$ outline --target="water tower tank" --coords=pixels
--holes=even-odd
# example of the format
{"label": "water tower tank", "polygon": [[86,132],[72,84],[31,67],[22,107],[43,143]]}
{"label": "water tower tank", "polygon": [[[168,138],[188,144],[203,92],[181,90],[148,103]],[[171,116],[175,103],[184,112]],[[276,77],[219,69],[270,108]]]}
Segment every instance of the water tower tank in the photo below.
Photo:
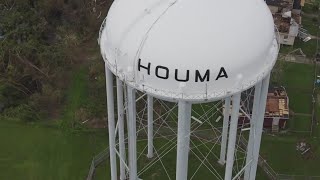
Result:
{"label": "water tower tank", "polygon": [[275,36],[272,16],[264,1],[260,0],[224,0],[220,1],[210,0],[203,0],[199,1],[189,0],[116,0],[110,9],[103,28],[100,33],[100,42],[102,55],[112,72],[122,80],[135,88],[161,98],[165,98],[169,100],[182,99],[193,101],[216,100],[250,88],[268,74],[275,63],[278,51],[278,47]]}

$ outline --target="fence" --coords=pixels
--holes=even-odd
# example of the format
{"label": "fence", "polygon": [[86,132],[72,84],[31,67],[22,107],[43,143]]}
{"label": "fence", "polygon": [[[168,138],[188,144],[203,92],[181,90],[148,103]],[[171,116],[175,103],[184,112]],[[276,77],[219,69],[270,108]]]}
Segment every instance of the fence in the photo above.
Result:
{"label": "fence", "polygon": [[[317,43],[317,47],[314,60],[314,69],[315,67],[314,74],[314,80],[313,93],[312,98],[313,96],[313,102],[312,119],[311,132],[311,136],[315,136],[315,132],[317,128],[318,123],[319,123],[317,115],[317,106],[319,102],[318,103],[317,85],[318,73],[320,72],[319,65],[319,59],[320,49],[319,42],[319,38],[317,38]],[[318,20],[320,20],[320,12],[318,12]],[[317,32],[317,37],[319,36],[319,29]]]}
{"label": "fence", "polygon": [[266,174],[268,175],[269,179],[273,180],[277,180],[278,179],[277,177],[278,175],[267,162],[267,161],[260,156],[259,155],[259,159],[258,163],[259,167],[261,167]]}
{"label": "fence", "polygon": [[90,168],[86,180],[93,180],[95,172],[95,170],[102,162],[106,161],[109,156],[109,148],[107,148],[101,152],[92,159]]}

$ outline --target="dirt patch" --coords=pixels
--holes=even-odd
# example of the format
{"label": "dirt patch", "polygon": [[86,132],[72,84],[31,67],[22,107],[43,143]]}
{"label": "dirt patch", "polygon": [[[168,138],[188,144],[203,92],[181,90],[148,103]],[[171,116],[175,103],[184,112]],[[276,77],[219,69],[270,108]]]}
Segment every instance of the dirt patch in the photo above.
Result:
{"label": "dirt patch", "polygon": [[107,123],[106,119],[95,119],[97,118],[86,121],[88,122],[83,122],[87,127],[95,129],[103,129],[107,128]]}

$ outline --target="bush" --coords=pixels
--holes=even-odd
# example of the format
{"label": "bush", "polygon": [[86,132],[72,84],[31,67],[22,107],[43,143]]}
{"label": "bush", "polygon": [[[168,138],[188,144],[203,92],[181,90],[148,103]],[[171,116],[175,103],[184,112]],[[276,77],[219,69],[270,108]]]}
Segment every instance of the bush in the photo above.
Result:
{"label": "bush", "polygon": [[317,23],[318,22],[318,18],[317,17],[313,17],[312,20],[313,22]]}
{"label": "bush", "polygon": [[49,116],[54,114],[54,110],[55,110],[61,105],[62,101],[62,95],[63,97],[61,90],[55,88],[48,84],[44,85],[43,84],[42,91],[39,93],[35,93],[31,96],[29,100],[29,104],[37,109],[41,115],[45,116]]}
{"label": "bush", "polygon": [[5,109],[1,116],[2,119],[17,121],[31,122],[36,121],[40,119],[39,116],[35,110],[30,106],[26,104],[22,104],[15,107],[12,107]]}
{"label": "bush", "polygon": [[313,12],[318,12],[319,8],[319,3],[317,2],[313,4],[312,7]]}
{"label": "bush", "polygon": [[102,60],[97,56],[97,57],[93,58],[89,67],[89,75],[90,79],[89,88],[89,98],[88,102],[85,106],[87,110],[89,113],[90,118],[102,118],[106,116],[106,100],[105,95],[106,97],[105,85],[104,64]]}

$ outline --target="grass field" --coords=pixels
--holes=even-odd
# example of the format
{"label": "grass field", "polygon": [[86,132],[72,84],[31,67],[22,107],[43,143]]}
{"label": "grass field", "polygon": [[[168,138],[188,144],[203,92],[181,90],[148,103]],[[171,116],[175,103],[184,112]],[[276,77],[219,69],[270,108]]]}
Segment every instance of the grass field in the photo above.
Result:
{"label": "grass field", "polygon": [[[33,125],[30,124],[16,123],[4,121],[0,121],[0,138],[1,142],[0,149],[0,179],[24,179],[37,180],[50,179],[73,180],[84,179],[87,175],[92,157],[98,153],[107,146],[108,138],[106,132],[92,133],[74,133],[58,130],[55,123],[60,121],[46,122],[38,122]],[[87,88],[88,78],[87,67],[75,69],[72,74],[72,79],[66,95],[66,102],[61,119],[61,125],[71,126],[74,119],[75,111],[85,104],[87,100]],[[46,127],[48,123],[52,127]],[[66,127],[68,130],[70,127]]]}
{"label": "grass field", "polygon": [[[198,149],[205,157],[213,146],[213,144],[207,144],[209,149],[202,145],[199,146],[199,142],[198,144],[197,141],[191,141],[191,147],[198,146],[197,148],[193,148],[190,152],[189,157],[189,171],[188,178],[196,180],[211,179],[218,179],[217,176],[223,179],[224,173],[224,167],[221,167],[217,162],[217,158],[212,155],[208,155],[208,161],[201,165],[200,160],[196,157],[198,156],[203,159],[202,155],[199,154]],[[161,159],[161,161],[156,162],[153,166],[148,169],[141,174],[139,174],[139,178],[149,180],[162,180],[169,179],[168,174],[171,179],[175,179],[176,167],[176,148],[173,148],[168,154]],[[148,142],[144,141],[140,141],[137,146],[138,150],[138,167],[138,172],[140,172],[145,166],[151,162],[154,162],[146,158],[146,151],[144,148]],[[160,154],[164,153],[162,147],[165,149],[171,147],[171,143],[167,144],[167,141],[163,139],[159,139],[155,141],[156,149],[157,149],[156,153]],[[103,178],[110,177],[110,173],[107,166],[102,166],[97,169],[97,180],[103,180]],[[265,175],[259,168],[257,176],[259,180],[267,180]],[[213,152],[218,155],[220,148],[219,144],[213,148]],[[214,176],[205,166],[210,167],[214,167],[216,171]],[[237,163],[242,163],[243,159],[235,162],[235,167],[234,167],[237,171],[241,170],[236,168]],[[243,157],[243,153],[237,153],[239,159]],[[197,156],[195,156],[193,152],[197,152]],[[139,156],[141,152],[145,152],[140,156]],[[162,167],[166,167],[166,170]],[[234,171],[234,176],[236,173]],[[175,144],[176,142],[172,143]]]}
{"label": "grass field", "polygon": [[292,117],[291,116],[290,123],[290,129],[297,132],[309,132],[311,129],[311,118],[313,117],[309,116],[295,115]]}
{"label": "grass field", "polygon": [[[318,165],[320,161],[319,140],[311,138],[310,135],[311,122],[312,104],[312,95],[314,76],[314,66],[312,65],[285,62],[281,62],[282,70],[280,81],[275,83],[282,85],[286,88],[289,98],[289,108],[297,114],[290,118],[289,124],[289,129],[295,133],[290,132],[287,134],[275,136],[270,136],[264,135],[260,151],[262,156],[266,159],[271,166],[277,173],[295,175],[316,176],[320,175]],[[315,157],[306,160],[296,149],[296,143],[303,139],[312,145],[313,150]]]}
{"label": "grass field", "polygon": [[[85,179],[89,168],[92,157],[107,147],[107,134],[103,132],[89,133],[70,133],[49,127],[21,124],[4,121],[0,121],[0,138],[1,142],[0,153],[0,179],[21,180],[41,180],[45,179],[60,180],[74,180]],[[138,177],[145,179],[155,179],[160,180],[167,179],[167,173],[171,176],[169,177],[175,177],[175,170],[176,150],[174,147],[170,152],[153,166]],[[200,166],[200,160],[190,151],[189,162],[189,178],[197,171],[193,179],[197,180],[202,179],[217,179],[204,166]],[[146,152],[144,148],[146,145],[146,141],[140,141],[138,144],[138,152],[144,152],[139,159],[138,167],[140,171],[144,166],[150,162],[146,157]],[[110,175],[108,161],[97,169],[96,180],[109,179]],[[223,178],[224,172],[223,168],[218,165],[216,157],[211,155],[207,158],[217,170],[217,171]],[[170,143],[166,145],[167,141],[162,139],[154,141],[157,148],[157,153],[161,153],[161,146],[165,148],[170,147]],[[205,155],[210,151],[202,145],[197,147]],[[265,175],[259,169],[258,176],[261,180],[266,179]],[[217,145],[212,149],[217,155],[221,146]],[[199,145],[196,140],[190,145]],[[167,172],[162,167],[161,162],[166,168]],[[238,153],[239,158],[244,155]],[[237,162],[242,164],[242,159]],[[207,145],[211,148],[214,145]],[[193,151],[197,151],[196,147]],[[208,166],[208,162],[205,164]]]}
{"label": "grass field", "polygon": [[303,42],[303,41],[297,38],[296,38],[295,42],[293,46],[283,45],[281,45],[280,53],[285,54],[290,53],[290,52],[299,48],[301,48],[304,54],[309,58],[313,58],[315,54],[317,45],[317,41],[314,39],[311,40],[307,42]]}
{"label": "grass field", "polygon": [[290,120],[288,123],[289,129],[293,131],[299,131],[303,132],[310,131],[311,124],[312,102],[312,96],[314,80],[314,73],[315,69],[313,64],[307,64],[295,63],[283,61],[278,61],[275,68],[276,69],[272,75],[272,80],[271,85],[282,86],[286,89],[289,99],[289,107],[291,114]]}
{"label": "grass field", "polygon": [[[285,87],[287,91],[289,99],[289,109],[295,113],[300,113],[308,115],[311,115],[312,111],[312,95],[314,79],[314,65],[307,64],[303,64],[287,62],[281,62],[283,72],[281,74],[280,82],[276,82],[274,83],[279,84]],[[289,124],[290,129],[294,131],[310,131],[311,121],[311,117],[307,117],[302,115],[295,115],[291,117]]]}
{"label": "grass field", "polygon": [[288,88],[297,88],[297,90],[312,90],[313,81],[314,75],[314,69],[313,65],[305,64],[294,63],[288,62],[284,62],[283,71],[284,71],[283,76],[283,85],[287,87]]}
{"label": "grass field", "polygon": [[21,180],[44,180],[42,179],[51,180],[76,180],[83,179],[86,177],[92,156],[99,152],[107,145],[107,133],[79,134],[74,134],[63,132],[53,128],[48,127],[22,124],[13,123],[4,121],[0,121],[0,139],[1,143],[0,148],[0,179]]}
{"label": "grass field", "polygon": [[304,139],[294,136],[290,136],[287,135],[278,137],[264,136],[262,140],[261,150],[261,154],[267,161],[276,172],[283,174],[289,174],[311,176],[320,176],[319,168],[320,156],[320,152],[319,145],[319,141],[307,139],[307,141],[311,143],[314,150],[315,157],[308,159],[304,159],[300,153],[296,151],[296,144],[299,140]]}
{"label": "grass field", "polygon": [[[314,69],[313,65],[287,62],[281,62],[282,71],[281,75],[280,82],[272,82],[278,85],[284,86],[287,91],[289,99],[289,108],[293,111],[297,113],[305,113],[310,114],[312,110],[312,93],[314,74]],[[273,74],[276,76],[279,74]]]}
{"label": "grass field", "polygon": [[[75,113],[78,109],[86,104],[87,104],[88,94],[87,90],[88,88],[88,72],[87,68],[83,67],[73,72],[71,82],[68,90],[66,96],[66,103],[61,120],[63,125],[70,126],[72,126],[72,123],[75,119]],[[66,127],[69,128],[71,127]]]}
{"label": "grass field", "polygon": [[87,97],[88,91],[87,93],[88,85],[88,70],[85,68],[81,68],[74,72],[72,76],[72,80],[67,96],[67,110],[65,114],[66,118],[71,118],[70,115],[70,113],[72,113],[78,108],[86,103]]}

